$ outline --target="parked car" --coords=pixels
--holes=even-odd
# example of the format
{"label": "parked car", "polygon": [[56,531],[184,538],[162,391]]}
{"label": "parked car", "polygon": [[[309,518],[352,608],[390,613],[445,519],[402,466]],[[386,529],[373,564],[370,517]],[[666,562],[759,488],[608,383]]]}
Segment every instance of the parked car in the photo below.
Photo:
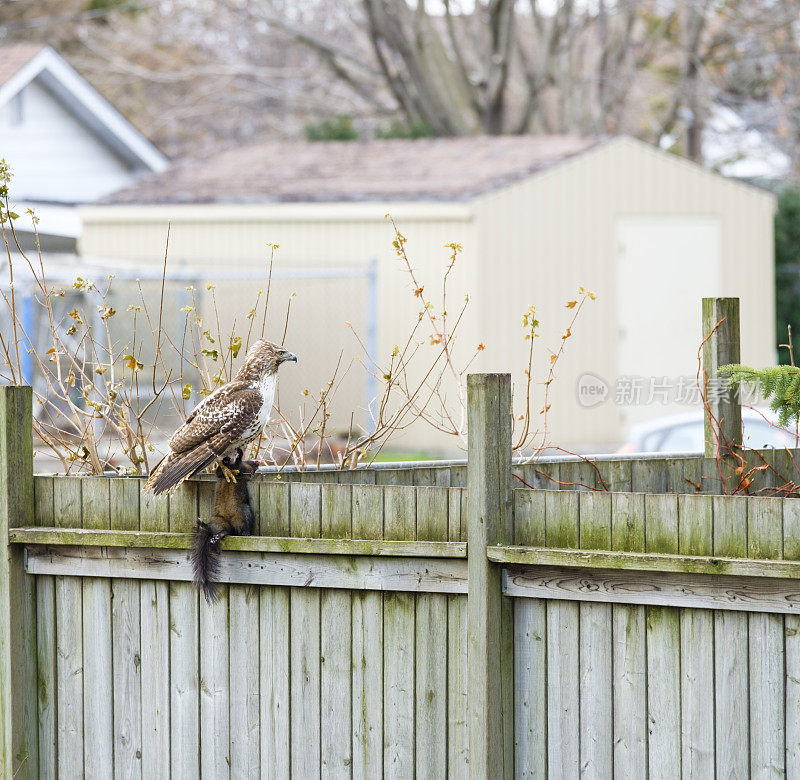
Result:
{"label": "parked car", "polygon": [[[692,412],[666,416],[635,425],[631,429],[628,440],[620,449],[620,453],[702,453],[704,449],[704,423],[702,411]],[[744,443],[745,448],[754,449],[781,448],[799,446],[794,432],[778,426],[776,415],[768,409],[756,409],[742,408]]]}

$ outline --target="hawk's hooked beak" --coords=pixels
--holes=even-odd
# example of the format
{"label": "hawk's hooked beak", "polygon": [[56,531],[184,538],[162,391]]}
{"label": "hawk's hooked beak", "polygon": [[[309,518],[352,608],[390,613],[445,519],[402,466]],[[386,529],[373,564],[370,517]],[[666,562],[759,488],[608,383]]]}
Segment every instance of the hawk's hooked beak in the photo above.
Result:
{"label": "hawk's hooked beak", "polygon": [[281,357],[281,362],[286,362],[290,361],[293,362],[297,362],[297,357],[294,353],[285,352]]}

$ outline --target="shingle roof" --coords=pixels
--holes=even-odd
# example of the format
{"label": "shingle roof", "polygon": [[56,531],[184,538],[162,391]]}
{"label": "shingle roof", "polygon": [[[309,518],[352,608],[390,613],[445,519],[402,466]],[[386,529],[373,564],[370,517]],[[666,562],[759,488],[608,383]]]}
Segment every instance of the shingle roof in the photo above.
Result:
{"label": "shingle roof", "polygon": [[553,136],[516,136],[352,142],[320,142],[276,141],[243,146],[221,152],[205,160],[184,160],[162,173],[142,179],[134,185],[105,198],[100,202],[118,204],[308,202],[391,200],[420,200],[461,201],[519,180],[596,146],[603,139],[591,137]]}
{"label": "shingle roof", "polygon": [[5,84],[29,62],[46,47],[38,44],[19,43],[0,46],[0,86]]}

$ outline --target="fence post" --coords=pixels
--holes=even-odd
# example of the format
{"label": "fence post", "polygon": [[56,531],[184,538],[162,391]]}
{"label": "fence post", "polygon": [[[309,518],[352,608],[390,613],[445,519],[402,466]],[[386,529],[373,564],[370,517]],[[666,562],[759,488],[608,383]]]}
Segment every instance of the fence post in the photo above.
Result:
{"label": "fence post", "polygon": [[32,391],[30,387],[0,386],[0,777],[38,777],[37,672],[35,579],[24,571],[23,549],[8,544],[9,527],[33,525]]}
{"label": "fence post", "polygon": [[468,455],[467,476],[468,604],[468,703],[470,776],[476,778],[513,778],[513,614],[511,600],[503,596],[500,567],[489,562],[486,553],[487,546],[512,543],[511,442],[511,378],[509,374],[477,374],[468,376]]}
{"label": "fence post", "polygon": [[720,455],[725,456],[732,450],[742,449],[742,421],[738,390],[726,389],[709,384],[718,381],[718,369],[721,365],[740,363],[740,331],[739,298],[702,298],[702,322],[703,334],[702,363],[708,385],[707,406],[705,413],[705,457],[716,457],[718,445]]}

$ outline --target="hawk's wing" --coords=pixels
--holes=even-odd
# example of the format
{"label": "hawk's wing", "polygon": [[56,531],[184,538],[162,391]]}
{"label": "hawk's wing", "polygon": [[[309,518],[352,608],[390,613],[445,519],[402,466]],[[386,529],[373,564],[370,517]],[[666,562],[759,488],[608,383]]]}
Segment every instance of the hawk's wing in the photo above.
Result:
{"label": "hawk's wing", "polygon": [[169,441],[169,448],[175,453],[185,452],[219,434],[226,434],[230,444],[234,442],[249,426],[255,422],[263,401],[260,393],[245,382],[231,382],[219,388],[206,398],[194,409],[185,422],[172,436]]}

